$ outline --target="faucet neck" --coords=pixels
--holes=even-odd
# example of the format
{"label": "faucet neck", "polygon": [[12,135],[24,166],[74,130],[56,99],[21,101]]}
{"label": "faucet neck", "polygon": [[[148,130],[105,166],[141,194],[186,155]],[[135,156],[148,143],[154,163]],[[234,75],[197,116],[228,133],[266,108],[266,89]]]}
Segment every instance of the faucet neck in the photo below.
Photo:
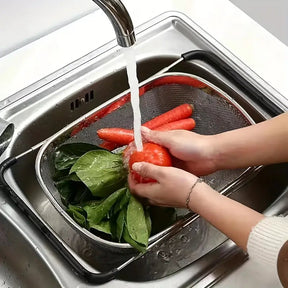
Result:
{"label": "faucet neck", "polygon": [[122,2],[119,0],[91,0],[94,2],[103,10],[110,20],[112,24],[116,34],[116,38],[118,43],[121,47],[129,47],[133,45],[136,41],[135,36],[133,24],[129,14]]}

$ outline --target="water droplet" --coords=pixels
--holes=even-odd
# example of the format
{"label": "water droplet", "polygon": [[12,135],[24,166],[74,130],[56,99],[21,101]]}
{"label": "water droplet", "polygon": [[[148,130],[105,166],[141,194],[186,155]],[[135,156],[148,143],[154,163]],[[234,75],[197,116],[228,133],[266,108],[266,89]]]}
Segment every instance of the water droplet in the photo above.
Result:
{"label": "water droplet", "polygon": [[199,226],[196,226],[198,227],[194,227],[196,228],[194,229],[197,234],[199,234],[200,230],[201,231]]}
{"label": "water droplet", "polygon": [[165,262],[169,262],[171,254],[170,256],[170,253],[169,253],[165,251],[161,250],[159,251],[158,252],[158,256],[160,259],[161,260]]}
{"label": "water droplet", "polygon": [[177,254],[175,255],[180,255],[182,251],[181,249],[176,249],[175,253]]}
{"label": "water droplet", "polygon": [[91,257],[93,253],[92,254],[92,250],[86,247],[86,249],[85,247],[82,251],[83,255],[85,255],[87,257]]}
{"label": "water droplet", "polygon": [[183,243],[185,243],[189,242],[189,238],[185,235],[182,235],[181,234],[180,239]]}
{"label": "water droplet", "polygon": [[1,205],[5,205],[6,204],[6,200],[2,199],[1,198],[0,203]]}
{"label": "water droplet", "polygon": [[171,244],[175,242],[175,239],[174,238],[170,238],[168,241],[169,244]]}

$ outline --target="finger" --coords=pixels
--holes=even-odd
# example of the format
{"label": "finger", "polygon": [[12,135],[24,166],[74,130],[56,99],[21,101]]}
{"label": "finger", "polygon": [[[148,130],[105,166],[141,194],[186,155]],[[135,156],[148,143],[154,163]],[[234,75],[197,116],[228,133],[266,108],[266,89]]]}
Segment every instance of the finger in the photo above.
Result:
{"label": "finger", "polygon": [[144,126],[142,126],[141,129],[141,133],[145,140],[167,147],[169,147],[169,144],[171,141],[170,137],[171,131],[160,131],[152,130]]}
{"label": "finger", "polygon": [[132,194],[134,194],[142,199],[145,199],[146,201],[147,202],[159,187],[159,183],[155,182],[147,183],[136,183],[131,175],[128,177],[128,183]]}
{"label": "finger", "polygon": [[136,172],[145,178],[150,178],[154,179],[159,182],[160,182],[161,179],[163,174],[162,169],[165,167],[163,167],[146,162],[137,162],[132,165],[132,170]]}
{"label": "finger", "polygon": [[154,194],[156,193],[153,191],[157,191],[159,184],[160,183],[152,182],[154,183],[150,182],[152,183],[144,183],[136,184],[134,188],[132,193],[139,197],[143,199],[143,198],[147,200],[145,201],[149,201],[151,197],[152,199]]}
{"label": "finger", "polygon": [[135,187],[136,184],[137,186],[137,183],[132,176],[130,172],[128,175],[128,180],[127,178],[128,182],[128,183],[130,190],[134,191]]}

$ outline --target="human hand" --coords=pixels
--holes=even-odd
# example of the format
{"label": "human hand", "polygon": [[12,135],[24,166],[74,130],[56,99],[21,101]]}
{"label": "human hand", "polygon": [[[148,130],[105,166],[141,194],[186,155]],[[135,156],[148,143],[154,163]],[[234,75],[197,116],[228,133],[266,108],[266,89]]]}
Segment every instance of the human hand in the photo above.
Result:
{"label": "human hand", "polygon": [[156,143],[167,148],[172,156],[174,156],[173,162],[173,166],[180,168],[197,175],[206,175],[216,171],[217,169],[214,159],[215,152],[213,148],[213,141],[212,136],[205,135],[201,135],[193,132],[183,130],[165,131],[161,131],[151,130],[146,127],[141,127],[142,137],[147,141]]}
{"label": "human hand", "polygon": [[152,178],[158,182],[147,183],[143,184],[141,183],[137,183],[129,173],[128,179],[129,185],[132,193],[136,194],[138,196],[147,200],[149,204],[157,206],[175,207],[179,207],[186,208],[186,200],[188,196],[192,186],[198,178],[192,174],[180,169],[173,167],[168,167],[158,166],[150,163],[144,162],[138,162],[133,164],[132,169],[143,177]]}
{"label": "human hand", "polygon": [[246,249],[248,238],[253,227],[265,216],[249,208],[238,202],[220,194],[204,182],[196,182],[198,178],[192,174],[180,169],[172,167],[157,166],[146,162],[133,163],[132,169],[144,177],[149,177],[154,178],[158,182],[150,183],[136,183],[133,179],[130,174],[128,179],[131,192],[141,198],[144,198],[150,205],[160,206],[186,208],[187,199],[189,199],[189,209],[200,215],[232,240],[243,249]]}

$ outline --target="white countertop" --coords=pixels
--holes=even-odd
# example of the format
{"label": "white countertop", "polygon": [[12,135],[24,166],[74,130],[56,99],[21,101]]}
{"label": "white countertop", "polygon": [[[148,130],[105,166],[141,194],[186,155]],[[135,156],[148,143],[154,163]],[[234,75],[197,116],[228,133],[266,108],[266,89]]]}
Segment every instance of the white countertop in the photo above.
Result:
{"label": "white countertop", "polygon": [[[281,42],[227,0],[156,0],[146,0],[142,3],[134,0],[122,0],[126,7],[131,17],[135,27],[164,12],[174,10],[184,13],[242,61],[275,89],[288,99],[288,47]],[[105,44],[115,38],[114,31],[108,19],[101,10],[96,10],[64,26],[0,58],[0,100],[4,99],[86,54]],[[247,262],[215,287],[278,287],[266,282],[263,275],[257,275],[252,264]]]}

